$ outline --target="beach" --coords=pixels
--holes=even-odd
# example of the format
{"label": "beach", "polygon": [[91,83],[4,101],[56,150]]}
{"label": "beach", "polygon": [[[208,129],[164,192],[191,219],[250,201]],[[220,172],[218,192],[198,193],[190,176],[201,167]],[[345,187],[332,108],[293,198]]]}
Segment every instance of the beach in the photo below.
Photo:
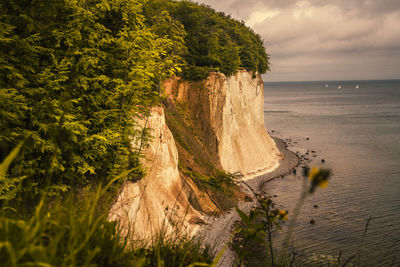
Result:
{"label": "beach", "polygon": [[[239,221],[240,219],[234,207],[231,210],[218,217],[209,217],[203,229],[199,233],[205,245],[209,245],[215,252],[217,256],[224,248],[225,250],[218,263],[218,266],[233,266],[235,259],[235,255],[228,245],[231,240],[233,235],[232,233],[235,222]],[[276,137],[272,137],[274,140],[278,149],[282,155],[282,159],[279,160],[279,165],[272,171],[244,181],[238,180],[240,188],[246,195],[251,196],[245,201],[240,201],[238,204],[239,209],[247,213],[253,208],[257,206],[256,199],[252,191],[247,187],[249,186],[257,193],[264,194],[260,190],[264,184],[276,178],[285,176],[293,171],[300,163],[300,158],[293,152],[288,149],[285,141]]]}

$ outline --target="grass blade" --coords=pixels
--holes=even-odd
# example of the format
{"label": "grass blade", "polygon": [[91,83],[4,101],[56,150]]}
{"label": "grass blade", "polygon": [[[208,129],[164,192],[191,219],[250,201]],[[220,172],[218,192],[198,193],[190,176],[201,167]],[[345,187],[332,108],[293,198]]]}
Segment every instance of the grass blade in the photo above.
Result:
{"label": "grass blade", "polygon": [[5,177],[8,170],[9,166],[14,159],[15,159],[19,152],[21,148],[24,141],[21,141],[8,155],[0,165],[0,177]]}

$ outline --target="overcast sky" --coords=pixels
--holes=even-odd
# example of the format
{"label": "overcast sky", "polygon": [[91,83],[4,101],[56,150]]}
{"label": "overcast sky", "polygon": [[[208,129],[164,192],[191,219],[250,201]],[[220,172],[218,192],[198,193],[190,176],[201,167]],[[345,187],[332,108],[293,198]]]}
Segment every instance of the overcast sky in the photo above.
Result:
{"label": "overcast sky", "polygon": [[216,10],[229,14],[237,19],[246,21],[247,25],[253,28],[263,39],[266,48],[271,57],[271,71],[264,75],[264,81],[334,80],[389,79],[400,79],[400,0],[251,0],[194,0],[194,1],[207,4]]}

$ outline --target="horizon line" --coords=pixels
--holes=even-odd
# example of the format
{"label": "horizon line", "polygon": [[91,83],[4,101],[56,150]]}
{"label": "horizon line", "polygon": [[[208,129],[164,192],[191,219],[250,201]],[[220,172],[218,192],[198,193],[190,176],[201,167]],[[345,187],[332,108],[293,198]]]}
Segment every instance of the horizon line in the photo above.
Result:
{"label": "horizon line", "polygon": [[354,82],[373,81],[400,81],[400,78],[392,78],[386,79],[383,78],[379,79],[355,79],[331,80],[302,80],[284,81],[285,80],[277,81],[262,81],[265,83],[289,83],[308,82],[323,82],[327,83],[332,82]]}

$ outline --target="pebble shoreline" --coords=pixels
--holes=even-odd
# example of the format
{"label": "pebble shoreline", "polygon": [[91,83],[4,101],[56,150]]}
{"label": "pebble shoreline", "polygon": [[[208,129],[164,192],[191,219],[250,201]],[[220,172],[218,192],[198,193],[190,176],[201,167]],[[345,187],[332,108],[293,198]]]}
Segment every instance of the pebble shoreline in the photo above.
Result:
{"label": "pebble shoreline", "polygon": [[[211,246],[217,255],[226,245],[231,240],[234,223],[240,219],[234,208],[218,217],[208,217],[206,221],[206,225],[199,231],[199,235],[203,241],[203,244]],[[298,153],[294,153],[287,148],[288,144],[283,140],[276,137],[272,137],[274,140],[278,149],[284,157],[279,161],[279,166],[272,171],[245,181],[256,193],[264,193],[260,191],[263,186],[270,181],[276,178],[282,178],[286,175],[292,173],[299,164],[307,160]],[[242,210],[247,213],[257,205],[255,197],[249,188],[244,184],[241,181],[239,185],[243,192],[252,197],[238,203],[238,207]],[[235,258],[234,252],[227,247],[219,261],[217,266],[233,266]]]}

